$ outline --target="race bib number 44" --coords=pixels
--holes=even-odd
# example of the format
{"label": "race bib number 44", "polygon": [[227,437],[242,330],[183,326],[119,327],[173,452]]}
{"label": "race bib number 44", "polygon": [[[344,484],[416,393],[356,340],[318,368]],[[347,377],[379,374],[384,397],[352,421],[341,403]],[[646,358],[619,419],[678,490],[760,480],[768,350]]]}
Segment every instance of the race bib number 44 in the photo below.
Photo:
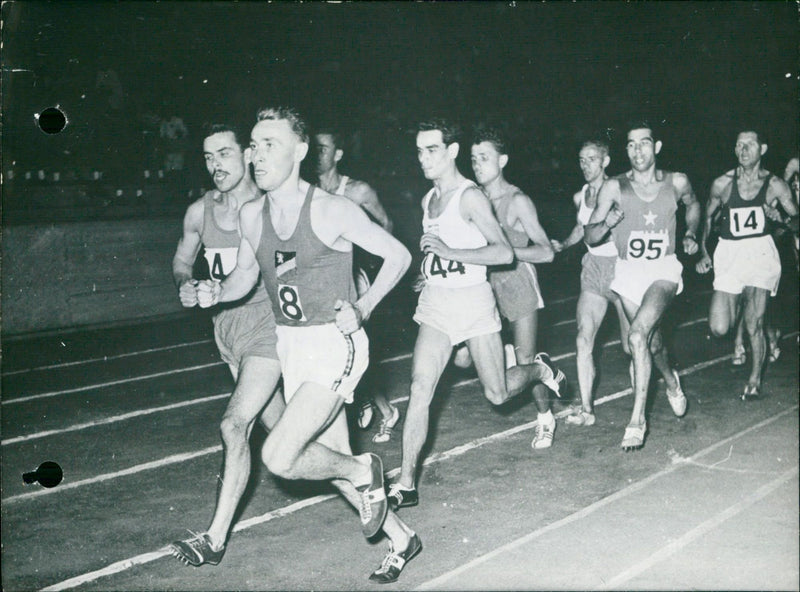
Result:
{"label": "race bib number 44", "polygon": [[662,258],[667,255],[669,246],[669,234],[665,232],[632,231],[628,239],[627,248],[627,259],[636,260],[654,260]]}
{"label": "race bib number 44", "polygon": [[451,275],[462,276],[467,272],[463,263],[439,257],[438,255],[431,253],[427,253],[422,263],[422,270],[423,274],[427,280],[435,279],[439,278],[444,279]]}
{"label": "race bib number 44", "polygon": [[761,206],[756,206],[752,207],[742,207],[732,208],[730,212],[730,231],[732,236],[737,237],[745,237],[753,235],[759,235],[764,233],[766,221],[765,214]]}

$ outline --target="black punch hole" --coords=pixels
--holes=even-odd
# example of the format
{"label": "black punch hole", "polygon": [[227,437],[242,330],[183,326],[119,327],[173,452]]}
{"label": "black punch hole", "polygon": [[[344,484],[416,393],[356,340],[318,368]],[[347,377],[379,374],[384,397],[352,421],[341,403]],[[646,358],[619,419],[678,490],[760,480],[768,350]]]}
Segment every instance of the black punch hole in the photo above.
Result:
{"label": "black punch hole", "polygon": [[63,480],[63,471],[58,463],[51,461],[47,461],[40,464],[36,471],[23,474],[23,483],[28,484],[39,482],[43,487],[50,488],[57,486]]}
{"label": "black punch hole", "polygon": [[38,117],[38,123],[41,130],[49,134],[55,134],[60,132],[65,128],[67,121],[65,114],[58,108],[54,107],[50,107],[45,109]]}

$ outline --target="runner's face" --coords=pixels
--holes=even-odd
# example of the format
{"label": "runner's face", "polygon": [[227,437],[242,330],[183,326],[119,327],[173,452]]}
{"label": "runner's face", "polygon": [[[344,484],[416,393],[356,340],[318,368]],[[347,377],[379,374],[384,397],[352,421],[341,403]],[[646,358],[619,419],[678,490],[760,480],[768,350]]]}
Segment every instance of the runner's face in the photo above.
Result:
{"label": "runner's face", "polygon": [[473,172],[478,183],[484,186],[498,178],[502,172],[502,168],[500,162],[501,156],[492,142],[485,141],[471,147],[471,161]]}
{"label": "runner's face", "polygon": [[241,148],[237,143],[233,132],[226,131],[216,133],[209,136],[203,141],[203,148],[206,167],[217,189],[221,192],[228,192],[237,186],[242,180],[246,173],[244,154]]}
{"label": "runner's face", "polygon": [[749,167],[753,166],[759,162],[761,157],[761,146],[758,140],[757,134],[753,132],[743,132],[738,135],[735,147],[735,153],[740,165],[744,167]]}
{"label": "runner's face", "polygon": [[336,148],[334,144],[333,137],[329,134],[317,134],[315,137],[316,159],[316,168],[317,174],[322,175],[333,169],[336,165],[335,154],[336,156]]}
{"label": "runner's face", "polygon": [[430,180],[437,179],[443,175],[452,164],[452,159],[443,140],[441,131],[437,130],[428,130],[419,132],[416,139],[417,151],[418,159],[425,177]]}
{"label": "runner's face", "polygon": [[652,131],[646,128],[631,130],[628,134],[628,140],[626,146],[627,154],[633,169],[642,173],[655,165],[655,157],[660,147],[659,143],[654,142]]}
{"label": "runner's face", "polygon": [[585,146],[579,153],[579,165],[587,183],[591,183],[603,175],[605,169],[604,156],[600,150],[594,146]]}
{"label": "runner's face", "polygon": [[305,154],[298,149],[304,145],[292,130],[288,121],[282,120],[260,120],[252,130],[250,146],[251,152],[251,159],[254,169],[254,178],[258,187],[265,191],[271,191],[281,186],[290,176]]}

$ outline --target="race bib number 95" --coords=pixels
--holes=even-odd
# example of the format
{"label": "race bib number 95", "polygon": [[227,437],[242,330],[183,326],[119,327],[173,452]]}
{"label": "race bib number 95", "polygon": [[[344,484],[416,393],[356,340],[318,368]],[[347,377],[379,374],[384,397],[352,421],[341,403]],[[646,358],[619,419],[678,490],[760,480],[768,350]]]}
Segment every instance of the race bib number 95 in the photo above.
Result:
{"label": "race bib number 95", "polygon": [[766,221],[764,212],[761,206],[756,206],[752,207],[742,207],[732,208],[730,212],[730,231],[732,236],[737,237],[745,237],[764,233]]}
{"label": "race bib number 95", "polygon": [[426,280],[436,279],[440,278],[445,279],[452,274],[462,276],[467,272],[463,263],[439,257],[438,255],[431,253],[427,253],[422,263],[422,272]]}
{"label": "race bib number 95", "polygon": [[297,286],[292,285],[278,284],[278,297],[281,311],[285,318],[293,321],[300,322],[307,320],[304,314],[299,292]]}
{"label": "race bib number 95", "polygon": [[634,260],[654,260],[662,258],[667,255],[669,244],[669,236],[667,232],[662,233],[639,231],[632,231],[628,240],[627,247],[627,258]]}

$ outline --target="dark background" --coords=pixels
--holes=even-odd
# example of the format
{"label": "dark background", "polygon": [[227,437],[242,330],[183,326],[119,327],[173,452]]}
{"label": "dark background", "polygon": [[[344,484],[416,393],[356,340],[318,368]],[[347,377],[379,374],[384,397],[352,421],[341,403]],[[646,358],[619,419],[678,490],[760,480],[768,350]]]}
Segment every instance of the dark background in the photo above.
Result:
{"label": "dark background", "polygon": [[[313,125],[332,122],[344,127],[351,140],[341,170],[372,182],[390,205],[416,201],[426,186],[415,159],[413,123],[433,113],[457,119],[467,129],[485,119],[505,126],[512,140],[507,176],[544,206],[575,191],[583,181],[575,159],[582,140],[600,135],[612,142],[612,173],[621,172],[627,163],[622,147],[628,119],[646,117],[660,125],[664,144],[659,165],[687,173],[704,201],[711,179],[734,166],[735,133],[743,126],[759,126],[767,135],[770,147],[763,164],[778,174],[798,149],[798,8],[792,2],[523,2],[384,3],[22,2],[3,4],[3,222],[179,215],[209,180],[200,155],[203,122],[232,119],[249,130],[259,107],[278,104],[295,105]],[[34,114],[57,104],[68,117],[66,130],[50,136],[39,129]],[[184,123],[186,134],[172,140],[160,137],[159,123],[176,116]],[[184,165],[157,178],[169,151],[183,153]],[[462,148],[462,172],[469,175],[467,137]]]}

